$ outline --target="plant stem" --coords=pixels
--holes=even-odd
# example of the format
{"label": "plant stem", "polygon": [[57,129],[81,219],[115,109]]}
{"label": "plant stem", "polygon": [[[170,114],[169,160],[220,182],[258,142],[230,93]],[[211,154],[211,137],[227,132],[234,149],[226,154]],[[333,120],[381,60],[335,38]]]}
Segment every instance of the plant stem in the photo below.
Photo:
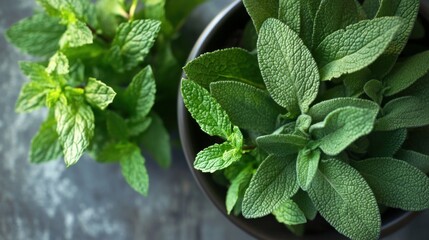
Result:
{"label": "plant stem", "polygon": [[134,18],[134,15],[138,4],[138,0],[133,0],[133,1],[130,8],[129,13],[129,19],[131,22]]}

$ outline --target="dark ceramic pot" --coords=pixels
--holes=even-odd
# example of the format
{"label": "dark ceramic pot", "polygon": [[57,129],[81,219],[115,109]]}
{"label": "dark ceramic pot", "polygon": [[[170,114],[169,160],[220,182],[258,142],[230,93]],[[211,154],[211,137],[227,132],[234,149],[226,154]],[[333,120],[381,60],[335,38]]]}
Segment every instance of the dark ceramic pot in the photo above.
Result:
{"label": "dark ceramic pot", "polygon": [[[201,131],[198,125],[192,118],[184,106],[182,97],[179,90],[178,103],[178,120],[180,137],[187,162],[193,175],[199,186],[216,207],[232,222],[240,228],[258,239],[345,239],[345,237],[336,232],[328,223],[318,216],[315,221],[309,222],[304,236],[300,238],[293,235],[284,225],[277,222],[273,216],[269,216],[257,219],[246,219],[241,216],[226,215],[225,198],[227,189],[215,183],[211,174],[203,173],[194,169],[193,164],[196,154],[201,150],[213,144],[217,140]],[[233,46],[245,25],[250,19],[241,1],[236,1],[225,9],[212,21],[201,35],[189,56],[188,61],[193,59],[206,52],[210,52],[219,49]],[[415,213],[408,212],[392,209],[388,209],[382,216],[382,225],[381,236],[386,236],[402,227],[410,221],[415,215]],[[428,9],[426,5],[422,3],[422,9]],[[423,15],[429,11],[422,11]]]}

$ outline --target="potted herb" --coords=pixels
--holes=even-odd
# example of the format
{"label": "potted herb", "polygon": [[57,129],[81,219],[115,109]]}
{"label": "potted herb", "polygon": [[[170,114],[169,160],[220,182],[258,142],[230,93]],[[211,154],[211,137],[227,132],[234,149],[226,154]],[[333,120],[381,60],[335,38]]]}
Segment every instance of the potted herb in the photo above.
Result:
{"label": "potted herb", "polygon": [[[230,218],[259,238],[277,238],[289,236],[278,225],[272,224],[273,217],[297,235],[303,234],[308,226],[308,233],[321,233],[312,221],[321,217],[344,236],[354,239],[378,239],[381,231],[385,235],[400,226],[410,214],[395,210],[420,211],[429,208],[429,157],[420,150],[428,137],[423,130],[429,123],[428,87],[429,51],[420,51],[421,45],[409,41],[410,35],[418,37],[425,25],[421,22],[414,28],[420,1],[412,0],[385,1],[367,0],[362,4],[352,0],[301,1],[287,0],[261,2],[244,0],[244,4],[253,24],[244,27],[246,19],[239,2],[229,9],[230,15],[226,14],[206,31],[194,50],[193,55],[231,45],[248,48],[228,48],[204,54],[189,62],[184,68],[187,78],[182,80],[179,119],[182,141],[187,158],[198,171],[193,172],[200,184],[219,207],[228,214],[244,216],[249,221],[239,217]],[[216,137],[211,139],[195,128],[195,121],[205,134]],[[321,236],[339,237],[325,231]],[[191,113],[192,121],[183,106]],[[222,197],[225,207],[219,206]],[[241,34],[236,29],[244,29]],[[425,43],[427,37],[419,43]]]}
{"label": "potted herb", "polygon": [[163,100],[163,88],[156,89],[157,83],[165,82],[166,75],[176,72],[180,74],[180,65],[173,52],[172,43],[175,39],[186,15],[198,4],[200,0],[189,2],[181,12],[172,11],[180,1],[150,1],[100,0],[95,2],[87,0],[36,0],[41,8],[32,16],[20,21],[7,30],[6,37],[9,41],[22,51],[38,58],[34,62],[20,62],[21,71],[31,80],[23,86],[16,104],[16,112],[28,112],[44,107],[48,108],[47,117],[32,140],[29,158],[32,163],[42,163],[63,157],[68,168],[76,163],[86,151],[97,161],[103,163],[115,162],[120,164],[124,178],[134,190],[145,196],[148,192],[149,180],[140,146],[162,167],[168,167],[171,161],[170,138],[162,120],[152,108],[155,103],[155,95],[160,95]]}

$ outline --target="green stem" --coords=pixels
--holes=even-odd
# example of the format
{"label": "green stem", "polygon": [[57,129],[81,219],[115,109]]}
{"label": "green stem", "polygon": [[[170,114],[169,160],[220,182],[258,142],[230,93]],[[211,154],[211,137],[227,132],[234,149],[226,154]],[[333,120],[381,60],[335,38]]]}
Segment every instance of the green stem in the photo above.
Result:
{"label": "green stem", "polygon": [[133,0],[133,1],[130,8],[129,13],[129,19],[130,21],[134,20],[134,15],[138,4],[138,0]]}

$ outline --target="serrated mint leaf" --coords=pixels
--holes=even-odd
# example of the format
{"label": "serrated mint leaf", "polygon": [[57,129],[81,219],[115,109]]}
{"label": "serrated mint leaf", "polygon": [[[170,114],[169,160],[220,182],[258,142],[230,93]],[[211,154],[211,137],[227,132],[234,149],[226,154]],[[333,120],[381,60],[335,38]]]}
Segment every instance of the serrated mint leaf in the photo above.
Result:
{"label": "serrated mint leaf", "polygon": [[208,134],[212,136],[216,135],[227,139],[232,132],[232,125],[227,114],[211,95],[210,95],[208,91],[194,82],[190,80],[182,80],[181,89],[182,94],[184,103],[186,107],[193,117],[197,122],[202,130]]}
{"label": "serrated mint leaf", "polygon": [[213,96],[226,112],[230,118],[233,124],[241,128],[256,131],[263,133],[270,133],[274,131],[278,115],[285,111],[273,101],[267,92],[243,83],[230,81],[221,81],[210,84],[211,95]]}
{"label": "serrated mint leaf", "polygon": [[139,148],[135,145],[130,143],[129,146],[129,150],[126,151],[127,154],[122,156],[120,160],[121,171],[127,183],[136,191],[146,197],[148,193],[149,183],[149,179],[145,165],[145,160],[141,153]]}
{"label": "serrated mint leaf", "polygon": [[194,168],[202,171],[203,172],[208,172],[212,173],[219,170],[226,168],[232,164],[240,159],[242,155],[241,150],[235,148],[227,142],[221,144],[215,144],[204,149],[197,154],[194,164]]}
{"label": "serrated mint leaf", "polygon": [[273,215],[274,215],[278,222],[283,223],[289,225],[295,225],[302,224],[307,222],[305,215],[294,201],[290,199],[288,199],[276,209],[273,211]]}
{"label": "serrated mint leaf", "polygon": [[315,50],[314,55],[320,71],[321,80],[330,80],[341,76],[348,73],[352,73],[362,69],[372,63],[382,54],[394,37],[402,23],[401,17],[383,17],[370,20],[364,20],[334,32],[325,38]]}
{"label": "serrated mint leaf", "polygon": [[378,239],[380,232],[381,221],[378,206],[375,198],[369,186],[358,172],[347,164],[337,160],[329,160],[320,162],[319,169],[308,191],[310,198],[322,216],[339,232],[352,239]]}
{"label": "serrated mint leaf", "polygon": [[128,132],[130,136],[137,136],[139,135],[148,129],[151,124],[152,120],[153,119],[149,116],[144,116],[146,117],[139,117],[128,119],[126,119],[127,129],[128,127]]}
{"label": "serrated mint leaf", "polygon": [[394,130],[402,128],[407,128],[424,126],[429,124],[429,104],[421,99],[411,96],[406,96],[399,98],[395,99],[387,103],[382,110],[383,114],[381,118],[377,119],[375,126],[375,130],[380,131],[387,131]]}
{"label": "serrated mint leaf", "polygon": [[404,161],[420,170],[421,171],[427,174],[429,173],[429,156],[415,151],[410,150],[400,149],[395,156],[396,159],[404,160]]}
{"label": "serrated mint leaf", "polygon": [[108,58],[112,66],[120,72],[130,70],[135,67],[145,59],[154,43],[160,29],[160,22],[155,20],[146,19],[144,20],[137,20],[120,24],[118,28],[109,53]]}
{"label": "serrated mint leaf", "polygon": [[296,166],[295,156],[282,157],[278,157],[274,155],[271,155],[264,160],[258,168],[249,185],[245,193],[242,205],[242,213],[245,218],[258,218],[269,214],[284,203],[298,191],[298,185],[296,179],[295,165]]}
{"label": "serrated mint leaf", "polygon": [[171,165],[172,157],[171,149],[170,144],[170,137],[167,130],[164,125],[161,118],[158,115],[152,114],[151,117],[152,120],[150,126],[142,134],[139,138],[140,142],[144,149],[148,151],[150,156],[163,168],[167,168]]}
{"label": "serrated mint leaf", "polygon": [[131,112],[132,117],[140,119],[145,117],[149,113],[153,106],[155,101],[156,86],[155,81],[151,67],[147,66],[134,76],[130,84],[127,88],[125,92],[125,96],[127,99],[128,105],[127,107]]}
{"label": "serrated mint leaf", "polygon": [[317,214],[317,210],[309,197],[307,192],[300,190],[293,196],[292,200],[294,200],[294,202],[298,204],[299,208],[301,209],[305,216],[308,220],[314,220]]}
{"label": "serrated mint leaf", "polygon": [[144,17],[148,19],[154,19],[159,21],[162,23],[161,32],[166,35],[169,36],[175,33],[172,25],[168,20],[166,16],[166,11],[165,7],[166,3],[166,0],[143,0],[144,6]]}
{"label": "serrated mint leaf", "polygon": [[9,29],[6,32],[6,39],[24,52],[37,56],[47,56],[52,54],[59,49],[59,40],[66,29],[64,26],[60,25],[58,19],[50,17],[44,14],[36,14],[36,15],[22,20],[15,24]]}
{"label": "serrated mint leaf", "polygon": [[46,98],[47,94],[52,90],[50,88],[46,88],[46,85],[38,83],[39,82],[30,82],[25,84],[22,88],[17,101],[16,103],[15,110],[18,112],[27,112],[32,111],[39,108],[43,106],[45,106]]}
{"label": "serrated mint leaf", "polygon": [[364,91],[368,97],[378,104],[381,104],[381,102],[383,98],[383,91],[384,87],[382,82],[378,80],[372,79],[373,80],[369,80],[364,86]]}
{"label": "serrated mint leaf", "polygon": [[246,83],[257,87],[263,89],[265,88],[258,64],[257,57],[254,55],[243,49],[237,48],[230,48],[207,53],[206,53],[191,61],[183,68],[188,78],[196,82],[204,88],[209,89],[210,83],[221,81],[234,81]]}
{"label": "serrated mint leaf", "polygon": [[301,1],[299,0],[279,0],[279,2],[278,19],[285,23],[287,25],[294,31],[299,34],[300,33],[301,21],[300,13],[301,11]]}
{"label": "serrated mint leaf", "polygon": [[316,173],[320,159],[320,151],[316,149],[317,150],[301,149],[298,154],[296,168],[298,184],[301,188],[302,189],[306,191],[309,187]]}
{"label": "serrated mint leaf", "polygon": [[116,95],[115,91],[104,83],[94,78],[89,78],[87,84],[84,89],[85,91],[85,97],[86,101],[95,107],[97,107],[102,110],[103,110],[111,103],[112,103]]}
{"label": "serrated mint leaf", "polygon": [[398,129],[393,131],[376,131],[371,133],[368,137],[369,141],[368,152],[368,156],[375,157],[392,157],[401,147],[407,137],[407,129]]}
{"label": "serrated mint leaf", "polygon": [[59,140],[63,148],[64,160],[67,166],[68,167],[76,163],[80,158],[85,150],[89,145],[94,132],[94,115],[91,109],[88,105],[81,103],[69,103],[72,105],[66,105],[62,102],[58,102],[55,107],[55,118],[57,122],[57,132],[59,136]]}
{"label": "serrated mint leaf", "polygon": [[387,88],[384,93],[386,96],[390,96],[400,92],[410,86],[415,82],[426,74],[429,70],[429,51],[425,51],[405,59],[405,61],[396,64],[392,70],[385,78],[383,81]]}
{"label": "serrated mint leaf", "polygon": [[366,135],[372,131],[378,111],[363,108],[351,107],[343,107],[332,112],[326,117],[324,121],[313,125],[310,128],[310,132],[313,137],[319,141],[319,146],[323,152],[329,155],[334,156],[338,154],[359,138]]}
{"label": "serrated mint leaf", "polygon": [[120,141],[122,142],[112,142],[105,144],[99,152],[98,151],[95,157],[96,157],[96,161],[100,163],[110,163],[119,162],[122,158],[128,159],[128,156],[131,155],[135,145],[129,142],[125,141]]}
{"label": "serrated mint leaf", "polygon": [[46,70],[49,74],[56,73],[60,75],[63,75],[69,73],[69,62],[66,56],[61,52],[57,52],[50,58],[48,66],[46,69]]}
{"label": "serrated mint leaf", "polygon": [[343,29],[352,24],[356,23],[359,19],[357,6],[354,0],[326,0],[321,2],[315,17],[314,22],[313,39],[312,44],[313,48],[317,48],[317,47],[327,36],[336,31],[340,29]]}
{"label": "serrated mint leaf", "polygon": [[336,110],[340,108],[347,107],[353,107],[366,109],[374,112],[378,112],[379,106],[373,102],[368,100],[356,98],[346,97],[337,98],[324,101],[316,104],[310,108],[308,113],[312,118],[313,122],[322,121],[327,115]]}
{"label": "serrated mint leaf", "polygon": [[300,0],[300,16],[301,20],[300,35],[305,45],[309,48],[311,48],[313,35],[314,25],[314,21],[321,2],[321,0]]}
{"label": "serrated mint leaf", "polygon": [[94,5],[90,1],[86,0],[36,0],[45,10],[50,16],[56,17],[60,17],[65,24],[74,22],[77,20],[88,23],[94,27],[98,27],[98,24]]}
{"label": "serrated mint leaf", "polygon": [[125,119],[123,118],[118,114],[112,111],[106,111],[106,123],[107,131],[112,138],[118,141],[123,141],[127,140],[129,136],[129,132]]}
{"label": "serrated mint leaf", "polygon": [[228,189],[226,196],[226,203],[225,201],[227,213],[230,214],[231,212],[238,202],[238,200],[244,196],[245,190],[249,184],[250,180],[251,180],[252,174],[253,169],[248,167],[248,168],[243,169],[231,182],[231,184]]}
{"label": "serrated mint leaf", "polygon": [[283,23],[275,19],[268,19],[263,25],[260,31],[258,41],[258,58],[261,71],[264,81],[271,96],[278,104],[284,107],[292,114],[306,113],[309,107],[316,97],[319,86],[319,76],[316,64],[310,52],[296,33]]}
{"label": "serrated mint leaf", "polygon": [[309,140],[306,138],[301,136],[290,134],[275,134],[269,135],[261,136],[256,139],[258,146],[269,154],[273,154],[279,156],[284,156],[299,153],[297,152],[306,146]]}
{"label": "serrated mint leaf", "polygon": [[352,166],[357,169],[364,178],[373,191],[378,202],[382,204],[390,207],[403,209],[409,211],[420,211],[426,209],[429,204],[429,179],[423,172],[407,163],[403,161],[391,158],[373,158],[360,161],[353,162]]}
{"label": "serrated mint leaf", "polygon": [[258,33],[260,29],[265,20],[269,18],[275,18],[278,16],[279,2],[277,1],[266,1],[262,2],[257,0],[243,0],[243,3],[246,9],[252,20],[257,31]]}
{"label": "serrated mint leaf", "polygon": [[48,161],[55,160],[62,156],[62,151],[61,146],[58,140],[58,135],[56,131],[56,122],[54,118],[47,117],[49,118],[46,121],[42,123],[39,130],[32,140],[31,145],[29,157],[31,163],[43,163]]}
{"label": "serrated mint leaf", "polygon": [[76,21],[75,23],[71,23],[67,25],[67,29],[63,35],[60,40],[60,44],[61,48],[69,48],[67,47],[74,48],[93,43],[93,35],[90,29],[87,27],[85,23],[80,21]]}

